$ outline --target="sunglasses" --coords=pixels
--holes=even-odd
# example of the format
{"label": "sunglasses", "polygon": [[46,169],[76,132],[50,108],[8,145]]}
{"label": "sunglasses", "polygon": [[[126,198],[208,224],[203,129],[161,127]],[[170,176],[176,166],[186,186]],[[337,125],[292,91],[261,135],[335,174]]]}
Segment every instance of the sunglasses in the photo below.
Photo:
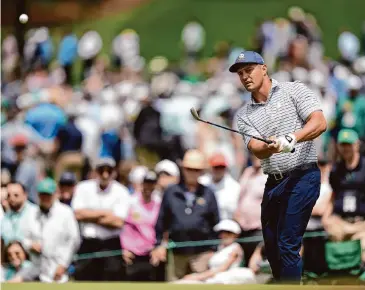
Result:
{"label": "sunglasses", "polygon": [[226,166],[213,166],[213,169],[219,170],[223,170],[226,169]]}
{"label": "sunglasses", "polygon": [[192,172],[199,173],[203,171],[202,169],[198,169],[194,168],[184,167],[185,170]]}
{"label": "sunglasses", "polygon": [[113,168],[106,166],[105,167],[101,167],[97,169],[97,171],[99,174],[103,174],[104,172],[108,172],[110,175],[113,171]]}
{"label": "sunglasses", "polygon": [[15,146],[14,149],[16,152],[20,152],[25,150],[26,148],[26,146]]}

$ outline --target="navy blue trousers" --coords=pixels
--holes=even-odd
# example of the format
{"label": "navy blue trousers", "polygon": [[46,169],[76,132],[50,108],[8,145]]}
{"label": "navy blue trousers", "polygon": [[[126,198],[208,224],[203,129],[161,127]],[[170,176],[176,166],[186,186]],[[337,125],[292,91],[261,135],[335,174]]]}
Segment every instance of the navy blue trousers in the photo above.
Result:
{"label": "navy blue trousers", "polygon": [[301,279],[303,264],[300,253],[303,236],[309,220],[313,208],[319,196],[320,188],[320,170],[316,168],[306,170],[300,171],[296,171],[290,176],[278,182],[269,178],[265,186],[264,196],[261,207],[262,209],[261,218],[263,235],[267,256],[276,282],[286,282],[299,283]]}

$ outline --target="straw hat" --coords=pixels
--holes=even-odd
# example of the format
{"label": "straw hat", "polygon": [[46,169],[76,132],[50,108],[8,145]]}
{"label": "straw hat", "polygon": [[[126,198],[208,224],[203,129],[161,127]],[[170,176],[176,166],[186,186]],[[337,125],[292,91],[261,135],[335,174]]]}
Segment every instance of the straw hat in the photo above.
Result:
{"label": "straw hat", "polygon": [[204,154],[200,151],[196,149],[191,149],[186,152],[183,159],[182,164],[183,167],[195,169],[205,169],[206,167],[206,162]]}

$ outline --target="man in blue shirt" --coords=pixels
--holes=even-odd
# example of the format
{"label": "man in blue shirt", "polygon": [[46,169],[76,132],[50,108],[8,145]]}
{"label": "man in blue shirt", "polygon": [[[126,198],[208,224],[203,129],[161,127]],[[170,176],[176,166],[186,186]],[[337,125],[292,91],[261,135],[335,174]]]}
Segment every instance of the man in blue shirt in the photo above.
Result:
{"label": "man in blue shirt", "polygon": [[67,118],[65,112],[59,107],[54,104],[48,103],[42,103],[37,106],[29,110],[26,114],[25,119],[25,123],[28,124],[35,129],[40,136],[47,141],[52,141],[56,136],[59,130],[62,125],[66,124]]}

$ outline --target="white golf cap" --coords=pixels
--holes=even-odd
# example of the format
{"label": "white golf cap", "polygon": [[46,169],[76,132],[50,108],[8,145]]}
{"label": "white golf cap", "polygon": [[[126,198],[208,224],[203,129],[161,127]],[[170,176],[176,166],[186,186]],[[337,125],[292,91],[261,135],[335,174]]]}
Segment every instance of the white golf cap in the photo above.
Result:
{"label": "white golf cap", "polygon": [[156,164],[155,169],[155,170],[158,174],[162,172],[165,172],[172,176],[180,177],[180,172],[178,167],[177,164],[172,161],[165,159]]}
{"label": "white golf cap", "polygon": [[352,90],[360,90],[362,87],[363,86],[361,78],[355,75],[351,75],[348,79],[348,88]]}
{"label": "white golf cap", "polygon": [[238,235],[241,233],[241,229],[238,223],[234,221],[229,219],[226,219],[221,221],[214,227],[214,231],[218,232],[223,231],[230,232]]}
{"label": "white golf cap", "polygon": [[135,166],[137,167],[133,168],[129,174],[128,178],[131,183],[140,184],[142,183],[145,177],[148,172],[148,168],[144,166]]}

